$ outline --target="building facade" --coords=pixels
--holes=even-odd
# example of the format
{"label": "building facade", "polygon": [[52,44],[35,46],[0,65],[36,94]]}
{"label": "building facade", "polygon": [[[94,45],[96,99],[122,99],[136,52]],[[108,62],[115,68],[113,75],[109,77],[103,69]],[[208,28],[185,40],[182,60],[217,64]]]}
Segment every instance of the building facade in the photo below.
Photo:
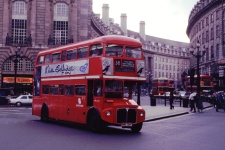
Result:
{"label": "building facade", "polygon": [[[196,52],[199,50],[195,47],[197,41],[199,41],[201,46],[200,45],[199,51],[203,53],[205,50],[205,54],[200,59],[200,74],[207,74],[212,75],[217,83],[217,88],[221,87],[221,89],[224,89],[225,85],[225,36],[224,32],[225,26],[224,22],[225,20],[224,16],[225,10],[224,12],[225,6],[224,8],[225,0],[199,0],[190,13],[189,17],[187,30],[187,34],[190,40],[190,45],[192,45],[192,49]],[[191,67],[196,67],[196,58],[191,56]]]}
{"label": "building facade", "polygon": [[142,42],[146,60],[146,75],[153,78],[162,77],[174,78],[178,82],[180,79],[181,73],[189,68],[189,55],[187,51],[189,47],[189,43],[178,42],[146,35],[145,34],[145,21],[140,21],[140,32],[138,33],[127,29],[126,14],[121,14],[121,25],[115,24],[112,18],[109,18],[109,6],[105,3],[102,8],[103,14],[101,19],[99,14],[94,14],[92,10],[92,0],[8,0],[0,1],[0,73],[1,88],[10,88],[17,87],[18,93],[25,91],[32,93],[32,82],[34,66],[33,66],[38,52],[45,49],[93,38],[99,36],[113,34],[122,35],[132,37]]}

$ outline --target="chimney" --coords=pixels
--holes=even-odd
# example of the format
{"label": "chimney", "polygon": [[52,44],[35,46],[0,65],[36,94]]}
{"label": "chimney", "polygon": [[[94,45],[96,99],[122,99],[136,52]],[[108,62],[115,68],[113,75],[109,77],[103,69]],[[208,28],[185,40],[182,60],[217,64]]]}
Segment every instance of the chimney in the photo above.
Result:
{"label": "chimney", "polygon": [[103,4],[102,9],[102,20],[105,24],[105,25],[109,26],[109,5],[107,4]]}
{"label": "chimney", "polygon": [[126,37],[127,35],[127,15],[125,14],[121,14],[121,28],[125,35]]}
{"label": "chimney", "polygon": [[140,28],[139,33],[141,37],[145,40],[146,40],[145,31],[145,21],[140,21]]}

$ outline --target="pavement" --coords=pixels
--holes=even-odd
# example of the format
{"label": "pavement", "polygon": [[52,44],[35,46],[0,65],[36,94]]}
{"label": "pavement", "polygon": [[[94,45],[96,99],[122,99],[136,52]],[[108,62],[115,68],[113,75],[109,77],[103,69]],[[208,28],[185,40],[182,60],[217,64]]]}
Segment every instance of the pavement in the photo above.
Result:
{"label": "pavement", "polygon": [[[183,107],[183,102],[177,101],[174,102],[174,109],[170,109],[170,106],[168,100],[165,107],[165,103],[164,99],[156,99],[156,106],[151,106],[150,99],[148,96],[142,96],[140,100],[141,102],[141,107],[146,110],[145,111],[146,113],[145,122],[153,121],[167,118],[174,117],[182,115],[185,115],[193,112],[190,112],[190,107]],[[205,108],[214,107],[209,103],[207,102],[203,102],[203,112]],[[198,114],[197,107],[196,109],[196,110]]]}

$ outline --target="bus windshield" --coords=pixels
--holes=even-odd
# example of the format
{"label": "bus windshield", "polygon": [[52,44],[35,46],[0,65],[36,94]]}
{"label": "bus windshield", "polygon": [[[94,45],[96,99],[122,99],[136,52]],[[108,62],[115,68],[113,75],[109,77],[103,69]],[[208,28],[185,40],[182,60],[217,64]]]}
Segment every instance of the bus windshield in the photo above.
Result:
{"label": "bus windshield", "polygon": [[108,98],[123,98],[123,82],[119,80],[106,80],[105,83],[105,97]]}
{"label": "bus windshield", "polygon": [[123,46],[114,44],[108,44],[106,47],[106,56],[117,56],[122,57],[123,53]]}
{"label": "bus windshield", "polygon": [[141,48],[137,47],[126,47],[126,57],[135,58],[141,58],[142,57],[141,53],[142,54]]}

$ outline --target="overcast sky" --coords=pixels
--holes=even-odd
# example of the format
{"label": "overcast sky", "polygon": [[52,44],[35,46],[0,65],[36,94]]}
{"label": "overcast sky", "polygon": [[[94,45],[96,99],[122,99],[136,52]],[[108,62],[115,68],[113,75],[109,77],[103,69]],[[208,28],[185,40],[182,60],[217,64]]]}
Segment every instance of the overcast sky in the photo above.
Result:
{"label": "overcast sky", "polygon": [[186,30],[188,22],[188,18],[191,10],[198,1],[199,0],[93,0],[93,9],[94,13],[101,14],[102,12],[102,4],[109,4],[109,17],[114,19],[114,23],[120,24],[120,19],[121,13],[127,13],[127,29],[134,31],[139,32],[139,25],[140,21],[145,21],[145,31],[147,35],[178,41],[185,42],[190,42],[186,34]]}

